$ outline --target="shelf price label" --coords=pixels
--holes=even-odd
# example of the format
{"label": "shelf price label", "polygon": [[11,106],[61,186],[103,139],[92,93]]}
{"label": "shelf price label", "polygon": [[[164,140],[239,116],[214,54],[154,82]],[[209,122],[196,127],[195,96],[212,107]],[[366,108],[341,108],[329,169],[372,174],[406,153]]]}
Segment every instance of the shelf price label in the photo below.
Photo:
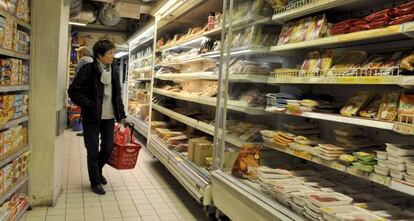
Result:
{"label": "shelf price label", "polygon": [[338,162],[332,162],[330,165],[331,168],[344,172],[346,172],[347,167],[345,165]]}
{"label": "shelf price label", "polygon": [[397,122],[394,127],[394,131],[402,134],[413,135],[414,135],[414,125],[410,124],[401,123]]}

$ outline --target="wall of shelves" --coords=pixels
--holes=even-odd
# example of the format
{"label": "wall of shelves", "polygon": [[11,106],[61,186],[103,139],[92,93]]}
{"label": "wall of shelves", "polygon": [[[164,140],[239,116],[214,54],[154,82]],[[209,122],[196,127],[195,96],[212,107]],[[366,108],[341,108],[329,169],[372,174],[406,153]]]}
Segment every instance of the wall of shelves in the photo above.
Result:
{"label": "wall of shelves", "polygon": [[[356,50],[365,50],[369,53],[391,52],[411,49],[414,30],[414,21],[375,29],[343,34],[322,36],[317,39],[280,45],[274,44],[261,45],[254,42],[240,46],[231,46],[234,38],[244,41],[237,33],[262,27],[260,35],[266,35],[269,30],[280,30],[287,22],[317,13],[326,13],[329,22],[338,22],[352,16],[364,16],[384,7],[393,7],[405,1],[301,0],[291,5],[274,10],[270,13],[261,9],[266,8],[263,4],[257,10],[255,3],[264,2],[260,0],[245,1],[233,0],[235,12],[223,11],[238,18],[233,17],[210,30],[205,29],[194,34],[190,34],[193,27],[181,21],[192,20],[203,29],[210,12],[217,10],[204,1],[193,8],[191,14],[180,10],[172,12],[178,19],[167,24],[156,20],[155,25],[154,47],[151,84],[150,124],[147,128],[148,133],[143,132],[142,126],[137,127],[138,132],[145,133],[148,138],[147,147],[170,171],[196,200],[205,205],[214,205],[233,220],[250,220],[254,217],[258,220],[309,220],[301,214],[293,212],[290,204],[286,205],[264,190],[263,183],[252,183],[247,180],[234,177],[223,165],[230,164],[222,162],[231,149],[237,153],[250,145],[263,145],[262,153],[263,159],[259,164],[273,167],[312,169],[319,168],[336,171],[343,176],[354,178],[367,185],[372,185],[373,191],[378,188],[413,198],[414,184],[375,173],[363,173],[359,170],[342,164],[336,161],[328,162],[308,153],[277,147],[264,143],[260,135],[260,126],[264,125],[263,129],[284,130],[283,124],[291,122],[311,122],[320,128],[320,136],[334,139],[333,130],[340,127],[350,128],[359,127],[369,134],[388,141],[414,142],[414,124],[396,119],[391,121],[379,120],[375,118],[351,117],[341,115],[338,110],[334,113],[325,113],[314,111],[291,112],[287,111],[275,111],[265,107],[269,102],[251,104],[242,97],[254,99],[264,98],[266,93],[327,93],[342,102],[352,96],[351,91],[371,87],[371,91],[382,93],[392,90],[403,90],[411,92],[414,85],[413,76],[404,74],[399,67],[387,67],[385,71],[378,68],[349,70],[348,74],[324,75],[329,71],[337,73],[335,69],[325,70],[321,69],[311,70],[303,74],[300,61],[305,60],[307,53],[316,50],[336,49],[335,59],[347,51]],[[178,148],[179,144],[188,144],[187,139],[202,136],[214,139],[214,154],[206,158],[212,158],[212,164],[200,165],[192,161],[188,155],[190,151]],[[221,47],[216,50],[204,51],[200,50],[207,38],[215,42],[221,41]],[[211,96],[199,95],[205,92],[201,90],[206,82],[216,88],[217,93]],[[250,130],[252,139],[248,140],[241,139],[245,134],[232,135],[234,128]],[[176,144],[163,134],[167,128],[169,133],[187,137]],[[200,182],[200,176],[206,183],[205,190],[194,188],[194,184]],[[248,70],[260,67],[266,70],[264,74],[258,74]],[[217,67],[205,70],[202,66],[213,62]],[[233,97],[234,88],[242,88],[239,96]],[[248,65],[239,67],[236,61],[246,61]],[[210,115],[215,107],[218,111],[212,120]],[[247,7],[246,14],[240,15],[242,9]],[[280,73],[281,68],[291,70]],[[222,43],[228,39],[230,44]],[[226,39],[220,39],[221,33]],[[220,60],[223,66],[218,68]],[[241,4],[252,4],[246,7]],[[196,82],[201,85],[190,85]],[[233,122],[245,123],[240,125]],[[341,87],[348,88],[342,91]],[[247,123],[250,127],[244,128]],[[277,165],[279,161],[284,163]],[[238,45],[237,41],[232,44]]]}

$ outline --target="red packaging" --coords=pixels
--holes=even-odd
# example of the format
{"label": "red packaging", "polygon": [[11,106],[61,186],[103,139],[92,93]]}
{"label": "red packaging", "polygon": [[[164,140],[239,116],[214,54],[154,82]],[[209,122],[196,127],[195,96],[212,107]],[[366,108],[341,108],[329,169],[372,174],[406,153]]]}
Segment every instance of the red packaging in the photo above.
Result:
{"label": "red packaging", "polygon": [[414,20],[414,14],[408,14],[410,15],[406,15],[398,17],[392,20],[389,24],[390,25],[396,25],[408,22]]}
{"label": "red packaging", "polygon": [[344,26],[349,26],[355,22],[357,22],[361,20],[359,19],[350,19],[340,22],[336,23],[334,26],[334,27],[339,26],[346,25]]}
{"label": "red packaging", "polygon": [[370,27],[366,24],[364,25],[360,25],[351,27],[350,32],[355,32],[365,30],[366,30]]}
{"label": "red packaging", "polygon": [[368,23],[368,22],[364,20],[361,20],[357,21],[351,24],[354,26],[367,25]]}
{"label": "red packaging", "polygon": [[414,1],[411,1],[411,2],[401,5],[395,8],[395,9],[400,10],[398,9],[403,9],[410,8],[414,7]]}
{"label": "red packaging", "polygon": [[377,22],[372,22],[368,24],[368,29],[375,29],[384,27],[388,25],[388,21],[381,21]]}
{"label": "red packaging", "polygon": [[350,28],[347,26],[343,26],[339,27],[335,27],[331,28],[330,33],[331,35],[335,35],[348,33],[350,32]]}
{"label": "red packaging", "polygon": [[374,13],[364,18],[367,21],[372,22],[376,20],[378,20],[386,16],[389,16],[391,14],[392,10],[393,9],[387,9],[377,12]]}
{"label": "red packaging", "polygon": [[413,7],[407,8],[400,8],[402,9],[395,8],[392,13],[392,17],[399,17],[404,15],[408,15],[414,13],[414,5]]}

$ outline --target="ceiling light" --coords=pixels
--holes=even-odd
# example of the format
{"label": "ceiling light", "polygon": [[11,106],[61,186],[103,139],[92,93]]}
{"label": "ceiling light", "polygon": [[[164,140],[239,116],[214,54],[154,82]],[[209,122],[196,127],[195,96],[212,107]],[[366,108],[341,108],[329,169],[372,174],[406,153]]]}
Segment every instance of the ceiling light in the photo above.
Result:
{"label": "ceiling light", "polygon": [[159,19],[161,19],[165,17],[184,3],[184,1],[180,0],[168,0],[160,9],[156,11],[154,15]]}
{"label": "ceiling light", "polygon": [[86,26],[87,24],[86,23],[74,22],[69,22],[70,25],[79,26]]}

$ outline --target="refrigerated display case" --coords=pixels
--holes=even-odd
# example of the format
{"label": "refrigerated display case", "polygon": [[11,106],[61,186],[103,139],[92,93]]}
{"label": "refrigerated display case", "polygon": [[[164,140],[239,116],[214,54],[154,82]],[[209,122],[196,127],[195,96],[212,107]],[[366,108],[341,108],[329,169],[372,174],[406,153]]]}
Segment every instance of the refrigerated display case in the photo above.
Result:
{"label": "refrigerated display case", "polygon": [[[216,106],[213,166],[215,170],[211,174],[214,205],[232,220],[347,220],[393,220],[413,218],[414,186],[411,173],[414,151],[413,140],[413,72],[408,61],[413,55],[413,16],[407,15],[414,5],[414,1],[345,1],[305,0],[295,1],[225,0],[223,6],[223,37],[218,80],[218,99]],[[238,103],[255,109],[255,114],[233,110]],[[238,153],[234,163],[228,166],[227,152]],[[249,23],[241,23],[240,19],[253,16],[262,16]],[[234,77],[245,76],[253,81],[233,81]],[[239,141],[239,145],[234,145],[227,140],[235,138]]]}
{"label": "refrigerated display case", "polygon": [[153,58],[154,54],[153,50],[154,38],[154,21],[150,21],[147,25],[140,29],[137,33],[132,36],[128,42],[129,44],[129,60],[127,82],[128,88],[127,97],[128,121],[134,124],[136,131],[140,134],[142,138],[141,142],[145,144],[148,137],[151,99],[151,88],[153,76]]}

